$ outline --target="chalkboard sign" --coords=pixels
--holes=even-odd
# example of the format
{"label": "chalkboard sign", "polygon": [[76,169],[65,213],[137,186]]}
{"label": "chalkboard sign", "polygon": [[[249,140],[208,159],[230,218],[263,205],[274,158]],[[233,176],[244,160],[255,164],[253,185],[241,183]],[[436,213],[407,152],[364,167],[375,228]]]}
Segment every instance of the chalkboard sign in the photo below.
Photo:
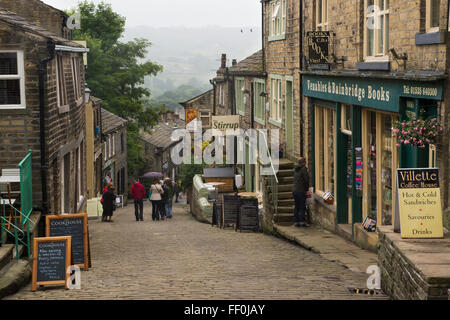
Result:
{"label": "chalkboard sign", "polygon": [[236,226],[238,217],[239,209],[241,204],[239,195],[237,196],[223,195],[222,202],[222,228],[232,225],[232,226]]}
{"label": "chalkboard sign", "polygon": [[86,212],[81,214],[67,214],[48,216],[46,218],[46,237],[71,236],[72,239],[73,265],[83,267],[87,271],[89,267],[89,261],[88,257],[89,253],[88,234],[87,228],[88,218]]}
{"label": "chalkboard sign", "polygon": [[71,238],[70,236],[63,237],[34,238],[33,257],[32,282],[32,291],[36,291],[37,285],[52,285],[63,284],[67,287],[67,280],[69,277],[68,268],[71,264]]}

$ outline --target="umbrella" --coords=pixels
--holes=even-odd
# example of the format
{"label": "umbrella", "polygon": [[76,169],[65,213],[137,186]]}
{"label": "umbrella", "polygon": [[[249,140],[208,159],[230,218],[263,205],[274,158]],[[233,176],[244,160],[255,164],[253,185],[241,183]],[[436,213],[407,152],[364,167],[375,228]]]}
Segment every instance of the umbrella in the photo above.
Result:
{"label": "umbrella", "polygon": [[149,172],[145,174],[141,177],[146,178],[159,178],[161,179],[165,176],[161,173],[157,172]]}

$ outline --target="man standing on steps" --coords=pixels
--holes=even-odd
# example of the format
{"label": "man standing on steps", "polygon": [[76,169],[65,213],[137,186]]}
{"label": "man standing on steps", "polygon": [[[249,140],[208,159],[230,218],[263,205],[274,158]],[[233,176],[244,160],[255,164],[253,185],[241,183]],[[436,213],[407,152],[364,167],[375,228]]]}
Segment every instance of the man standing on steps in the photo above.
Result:
{"label": "man standing on steps", "polygon": [[131,188],[130,196],[134,199],[135,211],[136,221],[143,221],[143,199],[145,196],[146,192],[145,188],[139,181],[137,178]]}
{"label": "man standing on steps", "polygon": [[295,227],[310,227],[306,223],[305,215],[306,207],[306,196],[309,189],[309,177],[308,170],[306,166],[306,160],[302,157],[298,159],[298,164],[295,168],[294,175],[294,179],[293,194],[295,203],[294,216]]}

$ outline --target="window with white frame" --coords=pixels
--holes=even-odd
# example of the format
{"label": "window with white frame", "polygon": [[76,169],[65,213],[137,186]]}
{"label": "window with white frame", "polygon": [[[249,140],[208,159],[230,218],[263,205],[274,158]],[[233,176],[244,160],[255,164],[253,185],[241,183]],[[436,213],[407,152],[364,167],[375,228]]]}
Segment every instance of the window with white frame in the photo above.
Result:
{"label": "window with white frame", "polygon": [[110,158],[112,157],[112,153],[111,140],[111,135],[108,135],[108,157]]}
{"label": "window with white frame", "polygon": [[224,98],[224,90],[223,88],[224,84],[220,84],[219,87],[219,105],[223,106],[225,105]]}
{"label": "window with white frame", "polygon": [[80,59],[76,57],[72,57],[71,61],[72,67],[72,73],[74,92],[74,97],[76,101],[83,97],[82,93],[81,92],[81,80],[80,76],[81,72],[80,67]]}
{"label": "window with white frame", "polygon": [[273,40],[277,40],[284,39],[286,31],[286,10],[287,12],[286,4],[287,0],[274,0],[269,3],[269,20],[270,18],[269,27],[269,41]]}
{"label": "window with white frame", "polygon": [[281,123],[282,119],[282,83],[281,78],[271,78],[271,96],[270,115],[270,119],[278,123]]}
{"label": "window with white frame", "polygon": [[244,97],[245,85],[245,81],[243,78],[240,78],[236,79],[235,93],[236,101],[236,110],[238,114],[245,116],[245,104]]}
{"label": "window with white frame", "polygon": [[427,0],[426,3],[426,32],[437,32],[439,31],[440,19],[440,0]]}
{"label": "window with white frame", "polygon": [[21,109],[26,108],[25,95],[25,83],[24,60],[24,56],[23,51],[0,51],[0,109]]}
{"label": "window with white frame", "polygon": [[200,119],[202,123],[202,127],[207,128],[211,126],[211,113],[208,111],[200,111]]}
{"label": "window with white frame", "polygon": [[328,0],[316,0],[316,31],[327,31],[328,29]]}
{"label": "window with white frame", "polygon": [[365,26],[364,31],[364,55],[366,60],[388,60],[389,40],[389,0],[365,0],[365,17],[364,22]]}
{"label": "window with white frame", "polygon": [[115,133],[113,133],[112,136],[112,155],[114,156],[116,154],[115,147]]}
{"label": "window with white frame", "polygon": [[55,60],[56,62],[57,87],[58,107],[64,107],[68,105],[67,93],[65,80],[64,67],[64,60],[63,56],[59,55],[57,55]]}
{"label": "window with white frame", "polygon": [[255,120],[262,123],[263,124],[265,124],[265,104],[266,100],[265,95],[266,95],[265,88],[265,80],[260,79],[256,79],[255,81],[254,79],[254,103],[255,109],[254,113],[255,117]]}

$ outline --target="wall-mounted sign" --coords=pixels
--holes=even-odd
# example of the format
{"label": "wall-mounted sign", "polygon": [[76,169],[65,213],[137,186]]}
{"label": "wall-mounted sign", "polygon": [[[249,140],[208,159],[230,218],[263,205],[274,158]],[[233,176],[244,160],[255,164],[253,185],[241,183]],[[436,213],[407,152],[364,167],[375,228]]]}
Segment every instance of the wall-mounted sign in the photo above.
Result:
{"label": "wall-mounted sign", "polygon": [[361,78],[339,77],[331,77],[312,75],[304,75],[303,80],[303,95],[310,97],[373,108],[386,111],[395,112],[399,112],[399,101],[400,97],[436,100],[442,100],[443,96],[443,81],[437,81],[424,82],[414,81],[406,81],[387,79]]}
{"label": "wall-mounted sign", "polygon": [[308,61],[310,65],[325,64],[329,64],[329,47],[330,31],[313,31],[311,32],[307,32],[309,55]]}
{"label": "wall-mounted sign", "polygon": [[397,181],[398,207],[400,219],[401,234],[402,238],[443,238],[443,219],[440,194],[439,169],[427,169],[397,169]]}
{"label": "wall-mounted sign", "polygon": [[222,131],[224,135],[225,134],[227,130],[236,130],[240,128],[240,117],[239,115],[236,115],[232,116],[213,116],[212,119],[212,129],[216,129]]}
{"label": "wall-mounted sign", "polygon": [[189,108],[185,110],[186,114],[186,118],[185,116],[186,121],[185,123],[187,124],[198,117],[198,110],[196,109]]}

